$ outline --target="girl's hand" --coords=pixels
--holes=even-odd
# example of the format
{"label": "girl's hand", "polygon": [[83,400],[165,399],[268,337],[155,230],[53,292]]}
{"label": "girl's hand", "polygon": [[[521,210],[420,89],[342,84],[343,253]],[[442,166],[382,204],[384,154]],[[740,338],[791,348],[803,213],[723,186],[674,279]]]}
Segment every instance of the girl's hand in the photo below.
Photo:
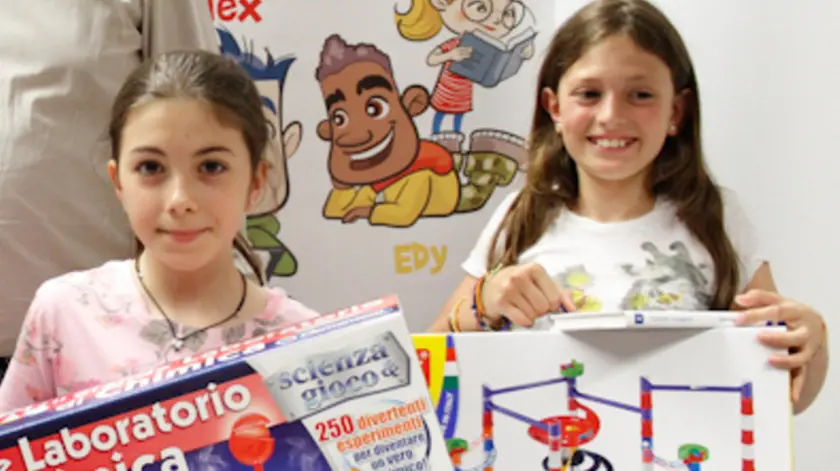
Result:
{"label": "girl's hand", "polygon": [[792,392],[793,400],[797,401],[804,382],[804,372],[808,363],[823,345],[824,339],[824,323],[822,317],[810,307],[785,298],[776,293],[762,290],[753,290],[736,297],[736,302],[747,309],[741,313],[737,321],[737,325],[746,325],[785,322],[787,331],[766,331],[759,333],[759,342],[771,347],[788,349],[790,353],[772,356],[770,362],[777,367],[791,370],[793,377]]}
{"label": "girl's hand", "polygon": [[515,324],[525,327],[533,326],[534,320],[548,313],[564,310],[570,312],[576,309],[571,295],[560,287],[545,271],[540,265],[536,264],[523,265],[507,267],[490,276],[485,282],[482,292],[483,302],[487,317],[493,322],[497,322],[503,316]]}

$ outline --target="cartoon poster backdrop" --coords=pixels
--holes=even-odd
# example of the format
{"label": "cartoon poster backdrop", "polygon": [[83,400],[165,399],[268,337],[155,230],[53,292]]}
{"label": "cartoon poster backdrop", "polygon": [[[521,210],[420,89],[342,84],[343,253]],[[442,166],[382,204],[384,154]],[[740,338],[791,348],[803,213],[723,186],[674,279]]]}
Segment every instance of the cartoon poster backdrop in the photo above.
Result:
{"label": "cartoon poster backdrop", "polygon": [[273,135],[271,188],[247,222],[247,236],[264,261],[266,278],[314,308],[326,311],[390,293],[401,296],[411,330],[425,330],[463,275],[460,266],[492,211],[504,196],[520,186],[539,63],[554,26],[554,3],[523,0],[398,0],[361,4],[320,0],[286,0],[280,3],[255,0],[207,0],[217,26],[221,51],[244,66],[259,87]]}

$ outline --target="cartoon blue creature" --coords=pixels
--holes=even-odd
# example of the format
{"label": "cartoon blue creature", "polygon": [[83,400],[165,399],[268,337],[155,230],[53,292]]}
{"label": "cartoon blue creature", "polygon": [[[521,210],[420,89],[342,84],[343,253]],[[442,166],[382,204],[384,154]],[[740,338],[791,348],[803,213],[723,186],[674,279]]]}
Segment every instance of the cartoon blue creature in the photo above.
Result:
{"label": "cartoon blue creature", "polygon": [[243,47],[227,29],[217,28],[220,44],[221,54],[234,60],[248,72],[261,94],[264,112],[271,130],[271,142],[266,157],[270,165],[268,175],[268,184],[260,199],[249,214],[247,220],[247,237],[255,251],[268,253],[268,261],[264,275],[266,280],[276,277],[287,277],[297,273],[298,264],[294,254],[279,240],[280,224],[276,214],[285,206],[289,196],[289,183],[287,162],[298,149],[302,136],[302,124],[295,120],[283,128],[282,103],[283,89],[290,67],[295,60],[294,56],[289,55],[276,59],[267,48],[264,61],[252,52]]}

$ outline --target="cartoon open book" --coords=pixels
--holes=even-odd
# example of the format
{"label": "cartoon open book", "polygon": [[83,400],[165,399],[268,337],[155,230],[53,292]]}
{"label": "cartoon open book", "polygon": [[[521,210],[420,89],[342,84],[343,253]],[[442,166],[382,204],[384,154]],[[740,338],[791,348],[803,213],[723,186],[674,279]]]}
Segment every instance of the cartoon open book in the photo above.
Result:
{"label": "cartoon open book", "polygon": [[470,57],[461,61],[452,63],[450,70],[455,73],[486,87],[491,88],[510,77],[516,74],[525,60],[525,49],[532,44],[537,33],[531,26],[504,39],[493,38],[480,30],[466,33],[462,36],[459,46],[472,48],[472,53]]}

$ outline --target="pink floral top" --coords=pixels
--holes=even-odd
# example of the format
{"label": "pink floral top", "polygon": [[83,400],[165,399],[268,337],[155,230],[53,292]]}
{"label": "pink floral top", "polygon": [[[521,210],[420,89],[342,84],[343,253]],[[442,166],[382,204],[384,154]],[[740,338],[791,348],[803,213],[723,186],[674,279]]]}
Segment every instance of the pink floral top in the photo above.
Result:
{"label": "pink floral top", "polygon": [[180,352],[175,352],[168,323],[159,316],[150,313],[133,278],[133,261],[110,261],[94,269],[69,273],[47,281],[38,290],[26,316],[13,358],[0,388],[0,411],[7,411],[149,370],[161,364],[255,336],[288,324],[310,319],[318,314],[288,296],[278,288],[268,288],[269,300],[263,313],[245,323],[211,329],[187,338]]}

